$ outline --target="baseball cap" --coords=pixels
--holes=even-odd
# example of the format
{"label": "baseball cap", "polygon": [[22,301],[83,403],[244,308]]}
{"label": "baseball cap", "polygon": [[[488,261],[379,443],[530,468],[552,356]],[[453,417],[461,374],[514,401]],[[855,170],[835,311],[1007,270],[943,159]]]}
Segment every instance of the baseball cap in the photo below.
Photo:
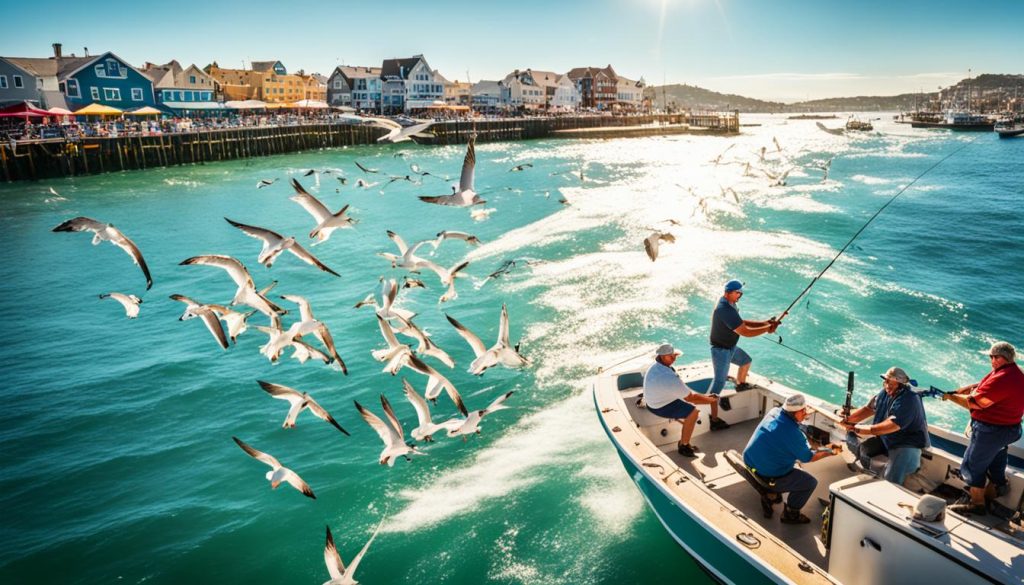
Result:
{"label": "baseball cap", "polygon": [[806,408],[806,401],[804,395],[799,393],[795,393],[787,397],[782,408],[789,412],[798,412]]}
{"label": "baseball cap", "polygon": [[666,343],[658,347],[656,351],[656,356],[671,355],[679,355],[683,352],[677,350],[670,344]]}
{"label": "baseball cap", "polygon": [[727,292],[739,291],[743,289],[743,284],[741,281],[733,279],[724,284],[724,291]]}

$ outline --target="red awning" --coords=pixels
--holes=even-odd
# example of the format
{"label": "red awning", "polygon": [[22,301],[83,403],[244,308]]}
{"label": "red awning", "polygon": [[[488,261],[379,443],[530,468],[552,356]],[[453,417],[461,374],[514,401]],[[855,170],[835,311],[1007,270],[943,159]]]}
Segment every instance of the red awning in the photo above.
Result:
{"label": "red awning", "polygon": [[36,107],[28,102],[23,102],[0,109],[0,117],[51,117],[54,115],[45,110]]}

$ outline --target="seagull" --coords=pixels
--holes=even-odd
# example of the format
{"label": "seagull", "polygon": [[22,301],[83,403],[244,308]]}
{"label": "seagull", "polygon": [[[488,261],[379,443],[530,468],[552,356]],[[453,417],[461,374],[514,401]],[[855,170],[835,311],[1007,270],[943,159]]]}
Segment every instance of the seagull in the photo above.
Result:
{"label": "seagull", "polygon": [[723,156],[731,149],[736,145],[733,143],[728,146],[724,151],[711,161],[716,166],[720,164]]}
{"label": "seagull", "polygon": [[476,161],[475,152],[475,135],[470,137],[458,187],[452,195],[436,196],[419,196],[422,201],[439,205],[463,207],[483,204],[487,202],[481,199],[475,190],[474,185],[475,165]]}
{"label": "seagull", "polygon": [[371,169],[364,166],[360,163],[358,161],[354,161],[355,165],[362,171],[365,173],[371,173],[375,174],[379,173],[379,169]]}
{"label": "seagull", "polygon": [[331,579],[322,585],[357,585],[354,575],[363,557],[383,525],[383,519],[370,538],[361,550],[352,560],[346,569],[338,553],[329,527],[326,528],[326,543],[324,551],[324,559]]}
{"label": "seagull", "polygon": [[432,243],[435,250],[440,246],[442,242],[448,239],[457,239],[462,240],[473,246],[478,246],[482,244],[482,241],[476,236],[464,232],[445,230],[437,233],[437,239]]}
{"label": "seagull", "polygon": [[534,165],[530,163],[520,164],[515,166],[511,168],[508,172],[517,172],[522,171],[528,168],[532,168]]}
{"label": "seagull", "polygon": [[782,148],[779,142],[776,137],[773,136],[772,140],[773,140],[774,144],[776,147],[776,152],[781,153],[783,149]]}
{"label": "seagull", "polygon": [[392,184],[399,181],[406,181],[411,183],[415,185],[420,185],[421,183],[416,181],[412,179],[410,175],[403,176],[389,176],[389,180],[385,183],[382,189],[386,188]]}
{"label": "seagull", "polygon": [[227,333],[232,343],[235,343],[237,336],[247,330],[247,319],[258,311],[254,310],[246,313],[235,311],[225,306],[217,304],[210,304],[205,306],[213,311],[218,317],[227,327]]}
{"label": "seagull", "polygon": [[410,170],[414,173],[418,175],[423,177],[430,176],[440,180],[446,181],[450,180],[448,178],[439,176],[426,171],[424,171],[420,168],[418,164],[412,163],[410,166]]}
{"label": "seagull", "polygon": [[317,417],[329,423],[346,435],[350,435],[334,418],[307,393],[298,391],[289,387],[268,382],[257,380],[262,389],[275,398],[288,401],[291,405],[282,428],[295,428],[298,415],[304,410],[308,410]]}
{"label": "seagull", "polygon": [[270,327],[258,326],[257,329],[269,335],[268,342],[260,348],[260,353],[268,357],[271,362],[276,362],[284,349],[291,346],[295,340],[303,335],[315,332],[324,327],[320,322],[314,320],[300,321],[292,324],[286,331],[274,326]]}
{"label": "seagull", "polygon": [[766,170],[762,169],[762,171],[766,176],[774,181],[771,186],[773,187],[782,186],[786,186],[786,179],[790,173],[795,167],[791,167],[779,175],[776,175]]}
{"label": "seagull", "polygon": [[722,197],[725,198],[727,194],[731,194],[738,205],[740,202],[738,195],[735,190],[731,187],[727,188],[720,187]]}
{"label": "seagull", "polygon": [[125,309],[127,318],[132,319],[137,319],[140,309],[139,305],[144,301],[135,295],[112,292],[113,293],[99,294],[100,299],[112,298],[121,304]]}
{"label": "seagull", "polygon": [[230,305],[243,304],[252,307],[270,318],[274,323],[279,321],[278,315],[288,313],[283,309],[270,301],[263,293],[256,291],[253,279],[244,265],[233,257],[222,255],[203,255],[189,258],[181,262],[180,265],[204,265],[217,267],[225,270],[238,287]]}
{"label": "seagull", "polygon": [[412,246],[407,245],[403,238],[393,231],[387,230],[387,235],[397,246],[400,255],[396,255],[382,252],[377,254],[391,262],[393,268],[405,268],[411,270],[416,270],[423,266],[424,259],[415,256],[416,251],[425,244],[435,242],[432,240],[425,240],[418,242]]}
{"label": "seagull", "polygon": [[409,276],[403,276],[403,283],[401,288],[426,288],[425,284],[422,280],[408,277]]}
{"label": "seagull", "polygon": [[413,387],[406,379],[402,378],[405,395],[416,411],[418,422],[418,426],[409,433],[415,441],[432,442],[432,435],[439,431],[451,431],[460,428],[464,421],[459,419],[454,419],[438,424],[433,422],[427,401]]}
{"label": "seagull", "polygon": [[440,297],[439,302],[443,303],[458,297],[457,291],[455,289],[455,279],[465,276],[459,273],[468,266],[469,262],[465,261],[449,269],[446,269],[428,260],[421,260],[420,265],[433,271],[439,276],[442,284],[448,287],[445,293]]}
{"label": "seagull", "polygon": [[395,375],[399,369],[403,366],[408,357],[412,352],[411,348],[407,345],[399,342],[392,327],[386,319],[377,313],[378,326],[384,340],[388,344],[386,349],[372,350],[371,354],[375,360],[387,363],[382,371]]}
{"label": "seagull", "polygon": [[518,353],[518,343],[514,348],[509,342],[509,326],[507,308],[503,303],[499,326],[499,333],[495,345],[488,349],[477,336],[459,322],[445,313],[448,320],[473,350],[476,358],[470,365],[468,371],[475,375],[482,375],[486,369],[501,364],[510,367],[521,367],[530,363],[528,359]]}
{"label": "seagull", "polygon": [[[348,374],[347,366],[338,353],[332,337],[325,323],[320,322],[320,327],[313,331],[314,336],[324,345],[332,359],[338,364],[345,375]],[[300,312],[300,319],[305,322],[308,321],[315,321],[311,306],[306,298],[296,295],[282,295],[281,298],[297,304]],[[300,358],[300,361],[305,361]]]}
{"label": "seagull", "polygon": [[460,427],[456,429],[447,431],[450,438],[462,435],[464,440],[469,434],[480,433],[480,423],[485,415],[508,408],[503,404],[515,391],[510,391],[495,399],[489,406],[484,409],[471,412],[463,422]]}
{"label": "seagull", "polygon": [[435,369],[415,355],[410,353],[405,361],[405,365],[414,371],[427,376],[428,380],[425,390],[425,398],[435,402],[440,395],[442,389],[445,390],[459,411],[466,415],[467,411],[460,394],[452,383]]}
{"label": "seagull", "polygon": [[310,169],[303,174],[303,177],[308,177],[316,174],[318,172],[314,169]]}
{"label": "seagull", "polygon": [[361,301],[355,305],[356,309],[366,306],[372,306],[376,307],[376,313],[384,319],[390,319],[397,315],[401,316],[406,319],[411,319],[416,315],[413,312],[393,306],[397,297],[399,287],[394,279],[385,279],[381,278],[380,283],[376,290],[370,293]]}
{"label": "seagull", "polygon": [[217,316],[209,307],[183,295],[173,294],[169,296],[173,300],[185,303],[187,307],[184,313],[179,317],[179,321],[189,320],[196,317],[200,317],[206,326],[223,349],[228,349],[228,342],[220,322]]}
{"label": "seagull", "polygon": [[669,224],[674,226],[681,227],[683,224],[679,221],[675,219],[669,218],[670,219],[660,220],[659,224],[660,223],[669,223]]}
{"label": "seagull", "polygon": [[676,240],[674,235],[666,232],[664,233],[654,232],[643,240],[645,250],[652,263],[657,259],[659,250],[659,242],[664,241],[668,243],[675,243]]}
{"label": "seagull", "polygon": [[397,457],[403,457],[408,461],[412,461],[408,454],[424,454],[414,446],[409,445],[404,442],[404,432],[400,423],[395,415],[391,406],[386,397],[382,393],[380,399],[388,422],[386,423],[374,414],[360,405],[358,401],[354,401],[356,408],[369,426],[375,430],[383,442],[385,446],[379,457],[379,464],[393,466]]}
{"label": "seagull", "polygon": [[336,177],[336,178],[342,186],[346,185],[348,181],[347,177],[342,176],[340,177]]}
{"label": "seagull", "polygon": [[257,189],[261,189],[269,186],[275,183],[279,179],[277,178],[271,179],[273,180],[261,179],[257,184]]}
{"label": "seagull", "polygon": [[236,437],[232,436],[233,440],[248,454],[255,459],[264,463],[271,467],[271,471],[267,472],[266,477],[271,483],[271,488],[276,489],[282,482],[286,482],[291,485],[309,498],[316,499],[315,495],[309,485],[297,474],[291,470],[285,467],[275,458],[268,454],[255,449]]}
{"label": "seagull", "polygon": [[356,187],[368,189],[376,186],[380,183],[376,182],[371,183],[361,179],[357,179],[356,183]]}
{"label": "seagull", "polygon": [[345,215],[350,205],[345,205],[336,213],[332,213],[315,197],[307,192],[294,177],[291,182],[296,194],[290,198],[301,206],[313,217],[317,224],[309,234],[310,239],[316,239],[321,243],[326,241],[335,229],[352,227],[357,221]]}
{"label": "seagull", "polygon": [[395,126],[389,128],[389,133],[378,138],[376,142],[384,142],[397,143],[410,140],[415,136],[429,137],[430,135],[424,133],[433,125],[433,121],[412,125],[413,126],[404,127],[390,120],[386,120]]}
{"label": "seagull", "polygon": [[526,266],[530,266],[541,263],[544,261],[526,258],[520,259],[512,259],[506,260],[494,271],[481,281],[475,283],[475,288],[478,289],[485,285],[490,280],[502,277],[520,264]]}
{"label": "seagull", "polygon": [[419,341],[415,353],[433,357],[446,365],[450,368],[454,368],[454,363],[451,357],[442,349],[435,344],[433,342],[428,335],[411,321],[396,315],[396,318],[403,327],[396,332]]}
{"label": "seagull", "polygon": [[86,217],[77,217],[66,221],[52,229],[53,232],[75,232],[90,231],[94,233],[92,244],[97,245],[103,241],[108,241],[128,253],[132,258],[134,263],[140,267],[146,279],[148,291],[152,286],[152,279],[147,265],[140,251],[134,242],[128,238],[119,230],[115,226]]}
{"label": "seagull", "polygon": [[325,265],[295,241],[294,237],[285,238],[272,230],[239,223],[225,217],[226,221],[233,226],[238,228],[249,236],[263,241],[263,247],[257,259],[262,264],[269,268],[283,251],[287,250],[302,261],[323,271],[340,277],[340,275]]}

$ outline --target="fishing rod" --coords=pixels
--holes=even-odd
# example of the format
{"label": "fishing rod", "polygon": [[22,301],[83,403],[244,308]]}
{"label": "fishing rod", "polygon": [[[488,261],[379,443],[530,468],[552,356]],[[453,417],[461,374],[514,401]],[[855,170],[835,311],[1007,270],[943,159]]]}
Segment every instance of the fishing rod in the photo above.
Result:
{"label": "fishing rod", "polygon": [[901,189],[872,215],[868,220],[850,239],[835,256],[792,302],[775,321],[779,323],[788,315],[790,311],[799,301],[832,266],[846,250],[877,217],[902,194],[924,176],[938,166],[971,144],[976,138],[970,140],[929,167]]}

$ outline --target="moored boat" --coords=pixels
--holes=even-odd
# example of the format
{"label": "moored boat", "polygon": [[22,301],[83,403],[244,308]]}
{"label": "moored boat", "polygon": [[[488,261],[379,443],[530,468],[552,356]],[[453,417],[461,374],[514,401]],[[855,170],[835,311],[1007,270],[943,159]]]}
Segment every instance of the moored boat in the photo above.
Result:
{"label": "moored boat", "polygon": [[868,121],[862,121],[852,116],[847,122],[845,128],[848,131],[867,131],[869,132],[874,130],[873,125]]}
{"label": "moored boat", "polygon": [[[908,479],[910,489],[846,467],[853,456],[829,457],[803,467],[818,479],[818,486],[804,512],[817,520],[805,525],[791,525],[763,517],[758,490],[744,474],[741,452],[762,416],[797,391],[771,379],[751,374],[752,389],[739,393],[727,389],[722,396],[730,396],[731,410],[719,413],[732,427],[712,434],[705,424],[697,426],[692,443],[702,449],[694,460],[675,453],[680,425],[650,413],[641,404],[643,373],[653,359],[646,355],[608,369],[593,379],[593,395],[599,418],[630,478],[671,537],[714,578],[723,583],[888,584],[931,581],[946,583],[1021,583],[1024,547],[1019,519],[1024,498],[1024,450],[1019,443],[1010,447],[1009,492],[996,500],[997,514],[965,517],[947,510],[943,518],[934,522],[913,519],[912,509],[925,492],[950,501],[962,494],[963,483],[955,474],[967,441],[962,435],[930,426],[932,446],[923,453],[920,470]],[[839,443],[844,437],[835,406],[804,393],[815,412],[804,421],[812,433]],[[710,362],[676,368],[682,379],[695,391],[706,391],[712,374]]]}
{"label": "moored boat", "polygon": [[1008,138],[1020,136],[1024,133],[1024,117],[1018,117],[1001,120],[995,124],[994,129],[998,134],[1000,138]]}
{"label": "moored boat", "polygon": [[957,131],[982,131],[987,132],[993,130],[994,122],[986,116],[960,111],[949,111],[942,119],[932,121],[923,119],[911,120],[911,127],[916,128],[946,129]]}

